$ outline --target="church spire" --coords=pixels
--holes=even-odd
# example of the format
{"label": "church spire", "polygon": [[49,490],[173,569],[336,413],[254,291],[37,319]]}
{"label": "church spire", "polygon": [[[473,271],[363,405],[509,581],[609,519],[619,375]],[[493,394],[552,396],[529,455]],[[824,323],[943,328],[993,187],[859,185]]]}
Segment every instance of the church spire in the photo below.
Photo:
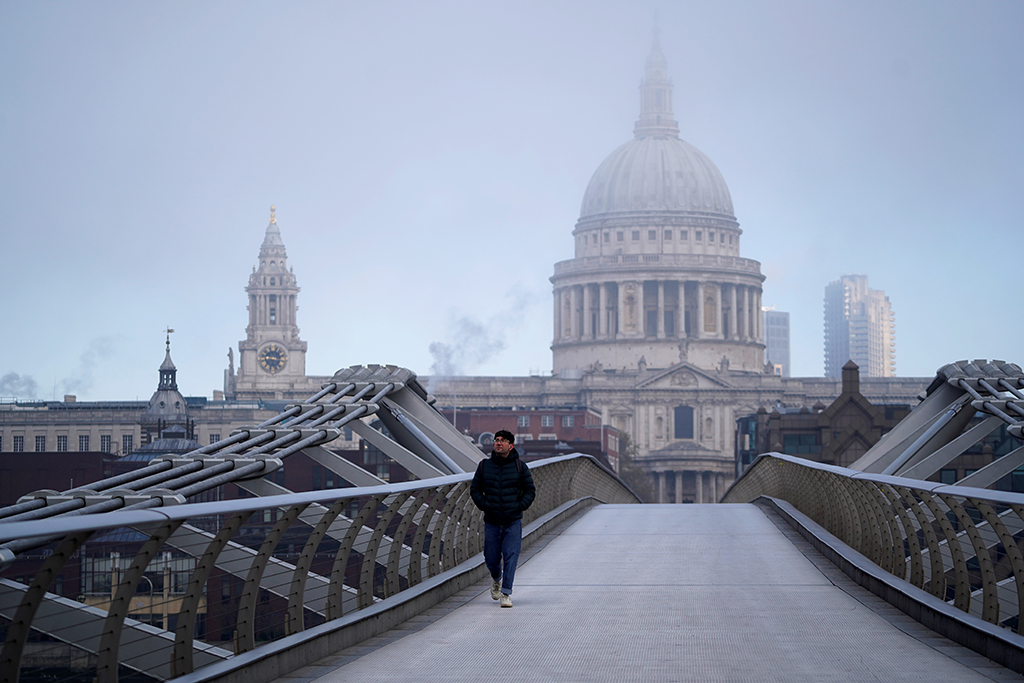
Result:
{"label": "church spire", "polygon": [[174,332],[173,328],[166,328],[166,347],[165,358],[159,369],[160,379],[158,387],[158,391],[163,390],[170,390],[177,391],[176,378],[176,367],[170,357],[170,350],[169,334]]}
{"label": "church spire", "polygon": [[641,97],[641,113],[634,129],[635,137],[644,137],[649,135],[678,137],[679,129],[672,110],[672,83],[667,74],[667,61],[661,50],[657,26],[653,30],[653,42],[651,52],[646,61],[645,76],[640,85]]}
{"label": "church spire", "polygon": [[270,220],[267,227],[264,240],[261,246],[261,257],[268,252],[273,252],[276,256],[278,248],[282,256],[284,253],[284,244],[277,224],[275,212],[276,208],[273,204],[270,208]]}

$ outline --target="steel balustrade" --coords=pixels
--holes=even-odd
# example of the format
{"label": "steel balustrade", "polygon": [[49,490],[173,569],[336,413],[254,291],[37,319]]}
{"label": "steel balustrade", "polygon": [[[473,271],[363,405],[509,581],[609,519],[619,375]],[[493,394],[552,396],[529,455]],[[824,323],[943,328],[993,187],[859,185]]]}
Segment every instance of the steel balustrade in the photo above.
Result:
{"label": "steel balustrade", "polygon": [[888,572],[966,612],[1018,633],[1018,620],[1024,608],[1024,557],[1020,546],[1024,539],[1024,495],[860,472],[777,453],[762,454],[723,496],[722,503],[749,503],[762,496],[786,501],[826,530]]}
{"label": "steel balustrade", "polygon": [[[17,556],[0,576],[0,612],[6,624],[6,637],[0,659],[0,675],[5,683],[14,683],[21,676],[54,680],[162,680],[184,675],[209,664],[221,662],[392,598],[401,599],[402,592],[475,556],[482,548],[483,518],[468,496],[472,472],[400,484],[299,493],[235,500],[0,523],[0,544],[21,539],[30,550]],[[590,498],[609,503],[636,503],[635,495],[590,456],[571,455],[530,464],[539,495],[523,519],[526,524],[570,501]]]}

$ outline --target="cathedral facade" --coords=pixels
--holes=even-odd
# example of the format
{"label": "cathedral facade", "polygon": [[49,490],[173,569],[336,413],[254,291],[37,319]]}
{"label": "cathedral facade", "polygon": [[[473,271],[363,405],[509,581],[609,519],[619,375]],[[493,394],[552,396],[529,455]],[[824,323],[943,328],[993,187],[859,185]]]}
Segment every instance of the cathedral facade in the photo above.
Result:
{"label": "cathedral facade", "polygon": [[[611,153],[597,168],[584,194],[574,233],[575,258],[555,264],[553,277],[553,372],[551,377],[476,377],[434,378],[431,387],[442,406],[457,399],[460,407],[581,405],[600,411],[603,422],[629,435],[636,461],[653,477],[658,502],[716,502],[736,476],[737,419],[763,409],[831,403],[842,391],[839,378],[781,378],[765,360],[760,263],[739,255],[742,234],[724,178],[713,162],[694,146],[679,137],[667,64],[656,37],[640,86],[640,114],[631,139]],[[865,378],[861,392],[874,404],[912,404],[929,379]]]}

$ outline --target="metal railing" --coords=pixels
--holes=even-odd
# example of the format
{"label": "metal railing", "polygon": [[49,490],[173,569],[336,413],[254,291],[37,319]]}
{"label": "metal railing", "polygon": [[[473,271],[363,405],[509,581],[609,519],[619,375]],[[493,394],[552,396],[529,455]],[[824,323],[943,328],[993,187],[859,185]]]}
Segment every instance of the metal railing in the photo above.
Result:
{"label": "metal railing", "polygon": [[[471,472],[399,484],[320,491],[5,523],[0,524],[0,544],[20,540],[28,550],[17,555],[0,576],[0,606],[5,638],[0,660],[0,676],[4,683],[26,680],[71,681],[163,680],[189,674],[207,665],[223,662],[312,628],[329,628],[331,622],[384,601],[468,560],[482,550],[483,517],[470,498]],[[589,456],[572,455],[531,463],[538,496],[524,517],[524,525],[574,500],[591,498],[610,503],[640,502],[624,484]]]}
{"label": "metal railing", "polygon": [[884,570],[965,612],[1018,633],[1020,615],[1024,609],[1024,495],[876,474],[869,474],[776,453],[761,455],[723,497],[722,503],[750,503],[762,495],[785,501]]}

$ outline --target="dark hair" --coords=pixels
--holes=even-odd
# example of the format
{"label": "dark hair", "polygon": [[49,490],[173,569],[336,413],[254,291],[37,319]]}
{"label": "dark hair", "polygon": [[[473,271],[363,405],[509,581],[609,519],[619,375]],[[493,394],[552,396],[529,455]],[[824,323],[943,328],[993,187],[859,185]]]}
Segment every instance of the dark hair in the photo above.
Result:
{"label": "dark hair", "polygon": [[515,444],[515,437],[512,433],[507,430],[498,430],[494,435],[494,439],[500,438],[504,438],[511,444]]}

